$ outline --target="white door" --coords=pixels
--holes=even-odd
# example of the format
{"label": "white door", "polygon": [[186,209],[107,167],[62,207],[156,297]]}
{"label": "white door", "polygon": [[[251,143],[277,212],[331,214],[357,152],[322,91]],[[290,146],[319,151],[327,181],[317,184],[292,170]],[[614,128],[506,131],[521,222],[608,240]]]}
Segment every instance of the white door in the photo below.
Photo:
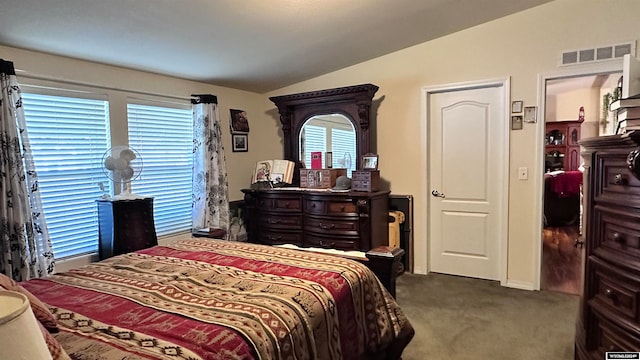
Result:
{"label": "white door", "polygon": [[503,201],[507,195],[508,155],[505,147],[508,124],[505,106],[505,86],[500,85],[433,93],[428,93],[429,155],[429,215],[430,271],[486,279],[499,280],[501,276],[501,243],[506,234],[506,222]]}

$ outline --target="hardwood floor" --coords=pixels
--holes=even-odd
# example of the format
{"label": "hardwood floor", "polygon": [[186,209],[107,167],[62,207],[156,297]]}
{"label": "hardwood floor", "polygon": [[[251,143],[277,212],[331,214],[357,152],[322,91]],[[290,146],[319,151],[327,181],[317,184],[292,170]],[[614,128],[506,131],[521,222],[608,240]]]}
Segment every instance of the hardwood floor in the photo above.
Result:
{"label": "hardwood floor", "polygon": [[566,226],[564,227],[545,227],[543,230],[543,242],[542,265],[541,288],[547,290],[563,292],[563,293],[576,294],[580,294],[581,272],[581,258],[582,248],[575,248],[574,241],[580,236],[579,231],[577,226]]}

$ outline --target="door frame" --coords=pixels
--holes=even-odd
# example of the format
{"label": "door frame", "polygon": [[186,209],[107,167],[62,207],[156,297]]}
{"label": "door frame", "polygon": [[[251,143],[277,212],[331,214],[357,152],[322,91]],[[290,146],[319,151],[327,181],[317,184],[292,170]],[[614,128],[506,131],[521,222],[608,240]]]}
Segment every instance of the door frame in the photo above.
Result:
{"label": "door frame", "polygon": [[[429,117],[429,96],[433,94],[456,91],[469,90],[491,87],[501,87],[503,91],[503,117],[504,126],[509,129],[510,109],[510,77],[428,86],[422,87],[421,106],[422,112],[421,116],[422,152],[425,156],[423,160],[425,168],[422,178],[422,188],[425,190],[422,205],[426,213],[426,230],[425,255],[423,267],[425,275],[431,271],[429,251],[431,242],[429,235],[431,226],[428,211],[431,199],[430,195],[429,170],[429,162],[431,154],[429,152],[429,127],[431,119]],[[501,180],[498,205],[499,209],[497,221],[499,225],[498,253],[497,260],[499,264],[498,276],[501,286],[506,286],[507,282],[508,229],[509,199],[509,155],[510,130],[504,132],[502,147],[499,152],[503,155],[499,162],[502,166],[499,176]]]}
{"label": "door frame", "polygon": [[536,166],[530,174],[533,175],[534,188],[537,195],[535,199],[535,214],[539,214],[533,221],[533,231],[536,241],[532,241],[534,245],[532,250],[535,255],[534,266],[534,290],[541,290],[541,285],[543,238],[543,232],[544,180],[543,182],[545,144],[544,139],[546,100],[546,84],[547,80],[552,80],[617,72],[623,71],[623,61],[621,57],[620,59],[600,63],[588,64],[581,64],[556,71],[538,74],[537,95],[538,120],[536,124],[536,137],[535,162]]}

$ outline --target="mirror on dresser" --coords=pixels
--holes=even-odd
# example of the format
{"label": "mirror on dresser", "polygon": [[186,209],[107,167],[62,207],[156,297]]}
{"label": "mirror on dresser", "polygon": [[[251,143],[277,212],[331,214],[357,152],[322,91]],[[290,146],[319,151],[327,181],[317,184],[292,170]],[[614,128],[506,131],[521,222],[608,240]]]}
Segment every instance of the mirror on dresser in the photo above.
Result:
{"label": "mirror on dresser", "polygon": [[308,158],[310,151],[333,152],[333,167],[347,167],[348,163],[345,159],[350,158],[351,164],[349,172],[359,167],[360,155],[371,152],[370,132],[372,99],[379,87],[370,83],[352,86],[271,97],[270,100],[278,107],[283,134],[284,158],[291,161],[304,163],[306,167],[311,167]]}

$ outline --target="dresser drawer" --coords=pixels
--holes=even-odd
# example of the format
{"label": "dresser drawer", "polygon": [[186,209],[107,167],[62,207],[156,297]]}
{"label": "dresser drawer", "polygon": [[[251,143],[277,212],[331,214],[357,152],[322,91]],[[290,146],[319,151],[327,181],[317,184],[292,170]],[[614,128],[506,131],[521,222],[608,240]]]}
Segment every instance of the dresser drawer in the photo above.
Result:
{"label": "dresser drawer", "polygon": [[633,176],[628,168],[627,161],[628,151],[621,153],[601,153],[597,154],[594,165],[598,168],[598,173],[602,176],[601,180],[595,183],[595,201],[614,201],[630,205],[630,200],[640,205],[640,180]]}
{"label": "dresser drawer", "polygon": [[357,236],[359,231],[358,220],[356,219],[325,218],[306,217],[304,227],[305,231],[310,231],[322,233]]}
{"label": "dresser drawer", "polygon": [[309,214],[313,214],[346,215],[356,215],[358,212],[358,207],[353,201],[349,200],[345,201],[335,200],[326,200],[310,199],[306,199],[304,205],[304,212]]}
{"label": "dresser drawer", "polygon": [[264,197],[257,200],[256,206],[263,210],[267,210],[287,212],[298,212],[302,210],[302,201],[300,197],[293,196],[291,197],[277,196],[279,197]]}
{"label": "dresser drawer", "polygon": [[640,260],[640,213],[635,212],[628,208],[613,207],[602,205],[598,205],[594,207],[592,220],[594,229],[594,235],[590,241],[593,242],[593,252],[600,256],[610,258],[613,256],[622,260],[629,259],[637,261]]}
{"label": "dresser drawer", "polygon": [[640,317],[638,311],[638,307],[640,303],[640,278],[620,269],[614,264],[610,264],[596,257],[591,256],[588,261],[593,265],[589,267],[592,274],[591,278],[594,285],[592,288],[593,293],[588,295],[593,306],[598,307],[607,308],[615,314],[634,323],[640,323]]}
{"label": "dresser drawer", "polygon": [[293,244],[298,246],[302,246],[303,240],[302,232],[295,232],[273,231],[261,231],[258,237],[261,243],[265,244],[274,245],[289,244]]}
{"label": "dresser drawer", "polygon": [[637,335],[619,326],[617,321],[609,319],[597,311],[592,310],[588,315],[594,323],[594,331],[587,335],[587,342],[592,354],[597,356],[591,358],[605,359],[605,352],[620,351],[618,352],[630,351],[637,352],[640,339]]}
{"label": "dresser drawer", "polygon": [[302,214],[278,214],[276,215],[260,217],[260,221],[261,229],[267,230],[272,229],[302,229]]}
{"label": "dresser drawer", "polygon": [[358,245],[357,239],[349,239],[333,237],[325,237],[313,235],[307,233],[305,236],[305,246],[310,247],[328,248],[342,250],[359,250]]}

